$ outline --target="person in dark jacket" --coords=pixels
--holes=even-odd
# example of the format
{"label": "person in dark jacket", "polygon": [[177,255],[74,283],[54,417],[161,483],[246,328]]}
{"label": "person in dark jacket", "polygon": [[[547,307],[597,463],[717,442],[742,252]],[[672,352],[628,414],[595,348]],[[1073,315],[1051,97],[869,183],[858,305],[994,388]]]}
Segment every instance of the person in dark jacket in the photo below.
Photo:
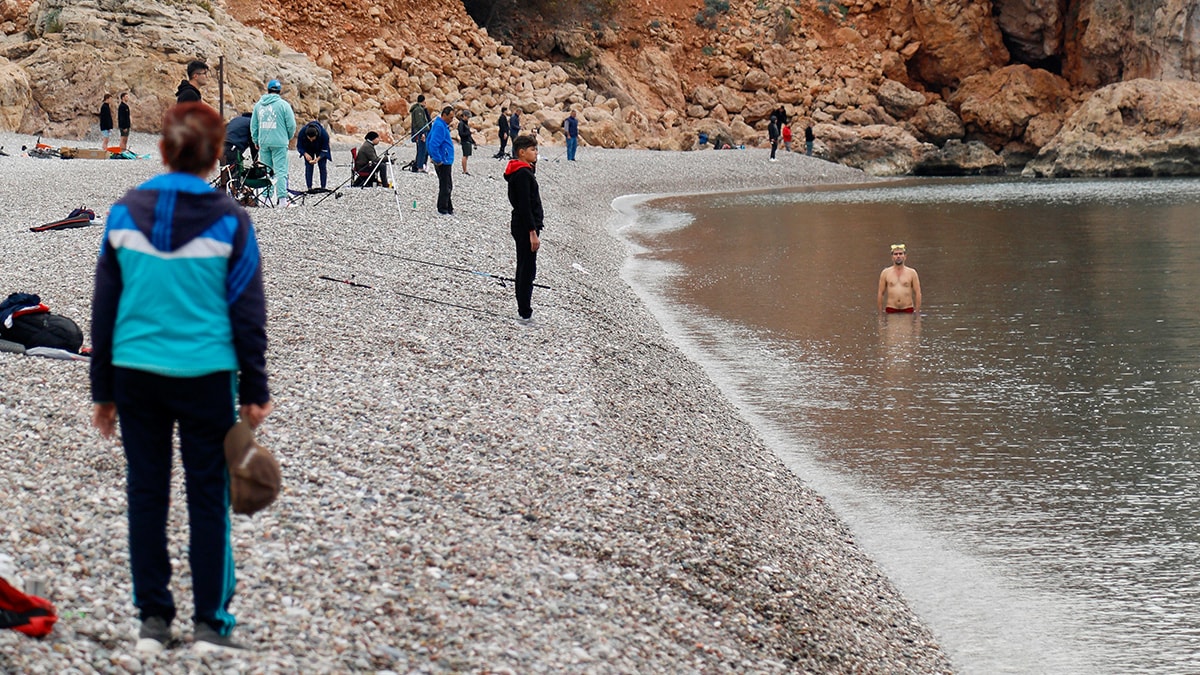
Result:
{"label": "person in dark jacket", "polygon": [[192,60],[187,66],[187,79],[181,81],[176,93],[178,103],[202,101],[200,87],[208,82],[209,70],[205,62],[200,60]]}
{"label": "person in dark jacket", "polygon": [[307,190],[312,192],[313,174],[313,167],[318,166],[320,177],[320,187],[322,191],[326,190],[327,176],[327,161],[331,158],[330,139],[328,133],[318,121],[314,120],[304,126],[297,135],[296,147],[298,152],[305,162],[305,173]]}
{"label": "person in dark jacket", "polygon": [[131,115],[128,103],[129,92],[123,92],[120,96],[120,103],[118,107],[118,120],[117,124],[120,136],[120,151],[125,152],[128,147],[128,141],[131,130]]}
{"label": "person in dark jacket", "polygon": [[778,117],[772,113],[768,127],[768,134],[771,146],[770,162],[776,161],[776,154],[781,138],[781,124]]}
{"label": "person in dark jacket", "polygon": [[506,146],[510,137],[510,131],[507,107],[502,107],[498,120],[498,133],[500,146],[499,150],[493,157],[499,159],[506,157]]}
{"label": "person in dark jacket", "polygon": [[106,150],[109,146],[109,141],[114,124],[114,120],[111,105],[112,95],[108,93],[104,93],[102,100],[102,104],[99,110],[101,142],[101,148]]}
{"label": "person in dark jacket", "polygon": [[457,129],[459,136],[459,141],[462,148],[462,171],[464,175],[470,175],[467,167],[468,159],[472,154],[475,143],[474,142],[469,122],[470,112],[464,109],[460,114]]}
{"label": "person in dark jacket", "polygon": [[172,569],[167,533],[173,458],[173,430],[178,427],[188,510],[195,647],[203,651],[241,648],[230,637],[236,619],[228,612],[236,583],[231,541],[229,481],[223,442],[237,415],[254,428],[272,411],[266,367],[266,314],[259,248],[250,218],[229,196],[215,190],[205,181],[220,156],[224,132],[218,112],[198,101],[173,106],[164,115],[159,148],[169,171],[128,192],[109,212],[96,268],[92,321],[91,389],[93,404],[92,423],[106,439],[114,436],[119,423],[126,468],[128,528],[134,604],[140,612],[138,651],[157,654],[172,640],[170,627],[177,611],[169,585]]}
{"label": "person in dark jacket", "polygon": [[354,168],[355,178],[352,184],[356,187],[369,187],[373,185],[385,187],[389,185],[386,160],[381,162],[375,146],[379,143],[380,136],[376,131],[366,133],[363,143],[355,155]]}
{"label": "person in dark jacket", "polygon": [[431,126],[430,114],[424,104],[425,96],[421,93],[414,104],[410,106],[411,138],[415,145],[416,155],[412,165],[412,172],[429,172],[426,165],[428,160],[427,145],[428,134]]}
{"label": "person in dark jacket", "polygon": [[258,161],[258,149],[252,141],[250,123],[252,116],[252,112],[246,112],[230,120],[226,126],[225,146],[226,150],[224,164],[236,164],[237,155],[242,155],[249,148],[253,161]]}
{"label": "person in dark jacket", "polygon": [[575,161],[578,145],[579,134],[578,127],[578,119],[577,112],[572,110],[564,123],[564,129],[566,141],[566,157],[568,161]]}
{"label": "person in dark jacket", "polygon": [[[516,138],[520,135],[520,117],[519,110],[514,108],[509,120],[509,130],[510,138],[514,139],[514,144]],[[513,158],[516,159],[515,146],[514,145]]]}
{"label": "person in dark jacket", "polygon": [[519,323],[529,325],[532,321],[531,295],[536,274],[536,254],[540,247],[540,233],[543,228],[544,215],[539,188],[535,173],[538,154],[537,141],[532,135],[515,137],[513,144],[514,159],[509,162],[503,175],[508,184],[508,198],[512,207],[510,227],[516,250],[515,292],[518,307]]}

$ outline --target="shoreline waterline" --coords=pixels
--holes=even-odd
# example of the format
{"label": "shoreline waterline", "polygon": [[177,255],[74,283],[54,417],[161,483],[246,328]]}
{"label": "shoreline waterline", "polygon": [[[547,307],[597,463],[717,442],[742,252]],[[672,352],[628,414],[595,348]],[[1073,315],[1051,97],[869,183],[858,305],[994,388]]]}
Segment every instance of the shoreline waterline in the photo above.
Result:
{"label": "shoreline waterline", "polygon": [[[417,200],[420,208],[397,213],[390,190],[350,190],[318,207],[252,211],[263,256],[268,308],[269,367],[277,408],[260,435],[284,463],[284,492],[270,511],[232,523],[240,589],[231,611],[239,618],[238,639],[260,647],[220,665],[338,672],[349,670],[660,672],[699,669],[714,672],[950,672],[951,666],[921,622],[818,495],[784,466],[696,364],[686,357],[621,277],[627,247],[610,233],[613,199],[626,194],[771,187],[870,179],[852,170],[799,156],[768,165],[765,152],[666,153],[580,149],[579,162],[538,162],[546,218],[539,268],[532,329],[495,316],[515,313],[512,289],[478,277],[360,253],[362,248],[508,275],[512,262],[502,164],[481,147],[466,177],[455,171],[455,218],[431,214],[436,179],[403,171],[395,177],[402,205]],[[0,354],[6,385],[0,431],[19,441],[0,453],[9,470],[0,482],[15,534],[6,543],[24,574],[49,576],[48,592],[64,617],[43,643],[0,634],[0,648],[14,669],[66,669],[73,663],[129,664],[137,622],[128,598],[121,449],[90,430],[86,369],[73,363]],[[33,235],[22,225],[52,220],[82,200],[98,212],[159,168],[156,162],[2,159],[13,164],[0,200],[34,202],[3,233],[18,264],[0,271],[5,286],[33,293],[86,328],[98,228]],[[171,552],[182,561],[175,582],[181,618],[189,615],[183,512],[177,497],[171,510]],[[189,672],[208,660],[179,647],[140,665],[160,671]],[[357,280],[370,289],[320,281],[320,275]],[[60,186],[51,194],[27,197],[34,183]],[[457,309],[433,305],[413,295],[456,303]],[[302,166],[292,160],[290,178],[302,182]],[[181,619],[175,626],[187,642],[191,627]],[[67,508],[56,497],[80,494]]]}
{"label": "shoreline waterline", "polygon": [[[645,228],[624,227],[645,253],[624,272],[672,337],[709,375],[781,458],[832,504],[923,617],[961,672],[1145,672],[1186,667],[1194,661],[1192,569],[1182,563],[1193,528],[1184,516],[1195,500],[1185,487],[1196,472],[1187,450],[1196,434],[1192,377],[1195,313],[1185,294],[1189,256],[1200,244],[1188,224],[1196,215],[1197,181],[930,181],[891,190],[847,190],[845,194],[788,193],[670,200],[648,205]],[[890,241],[906,241],[918,251],[917,265],[936,291],[923,317],[884,318],[874,311],[873,283]],[[997,263],[988,278],[980,278],[971,262],[983,258]],[[989,306],[995,298],[1020,298],[1019,307]]]}

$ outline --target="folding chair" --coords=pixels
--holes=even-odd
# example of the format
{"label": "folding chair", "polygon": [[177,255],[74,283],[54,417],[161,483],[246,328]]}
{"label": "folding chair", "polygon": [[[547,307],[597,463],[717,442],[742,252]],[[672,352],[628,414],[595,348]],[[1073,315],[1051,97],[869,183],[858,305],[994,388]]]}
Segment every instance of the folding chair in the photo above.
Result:
{"label": "folding chair", "polygon": [[245,166],[245,159],[242,153],[237,153],[234,163],[223,166],[218,181],[224,184],[225,191],[239,203],[246,207],[273,206],[275,181],[274,173],[270,167],[260,161],[255,161],[249,167]]}

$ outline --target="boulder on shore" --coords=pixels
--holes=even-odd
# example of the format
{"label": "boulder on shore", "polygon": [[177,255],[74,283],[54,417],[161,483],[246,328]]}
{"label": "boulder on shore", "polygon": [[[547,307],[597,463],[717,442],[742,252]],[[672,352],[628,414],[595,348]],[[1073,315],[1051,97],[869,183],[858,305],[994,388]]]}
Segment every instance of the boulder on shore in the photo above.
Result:
{"label": "boulder on shore", "polygon": [[1025,176],[1062,177],[1085,176],[1200,176],[1200,83],[1185,81],[1163,81],[1139,79],[1110,85],[1097,91],[1067,120],[1062,129],[1023,170]]}

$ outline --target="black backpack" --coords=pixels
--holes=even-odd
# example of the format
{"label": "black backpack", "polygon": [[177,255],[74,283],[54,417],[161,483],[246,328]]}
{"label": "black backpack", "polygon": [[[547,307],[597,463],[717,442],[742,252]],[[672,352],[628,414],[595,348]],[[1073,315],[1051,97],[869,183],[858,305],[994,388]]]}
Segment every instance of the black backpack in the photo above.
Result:
{"label": "black backpack", "polygon": [[76,323],[67,317],[46,312],[39,312],[13,317],[11,329],[0,326],[0,338],[21,344],[27,348],[46,347],[61,349],[78,354],[83,342],[82,331]]}

